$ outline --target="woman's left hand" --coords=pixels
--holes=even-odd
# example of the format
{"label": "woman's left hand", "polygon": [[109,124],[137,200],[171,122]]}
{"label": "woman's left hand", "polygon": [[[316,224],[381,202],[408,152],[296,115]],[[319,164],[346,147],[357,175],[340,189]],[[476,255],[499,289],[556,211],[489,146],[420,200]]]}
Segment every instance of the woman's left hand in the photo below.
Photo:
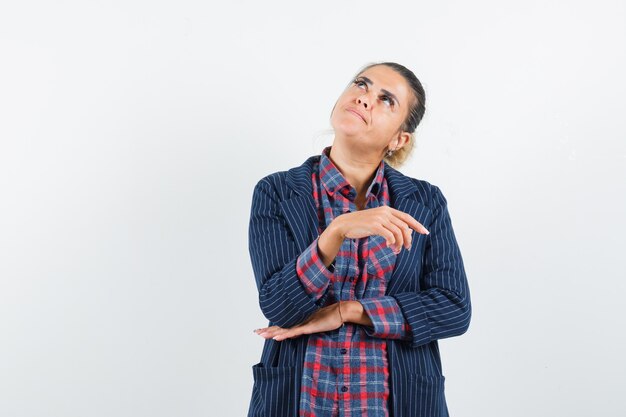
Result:
{"label": "woman's left hand", "polygon": [[312,314],[303,322],[291,328],[282,328],[278,326],[272,326],[264,328],[256,329],[255,332],[266,339],[271,338],[280,341],[289,338],[297,337],[301,335],[334,330],[342,326],[342,322],[341,317],[346,317],[344,308],[348,303],[344,302],[342,307],[340,317],[339,307],[340,303],[335,303],[321,308]]}

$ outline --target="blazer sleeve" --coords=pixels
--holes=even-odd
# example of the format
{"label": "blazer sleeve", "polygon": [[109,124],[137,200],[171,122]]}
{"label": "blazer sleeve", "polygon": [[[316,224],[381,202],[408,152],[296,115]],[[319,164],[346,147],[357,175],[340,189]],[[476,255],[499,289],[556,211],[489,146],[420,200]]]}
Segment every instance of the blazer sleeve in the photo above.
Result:
{"label": "blazer sleeve", "polygon": [[259,294],[259,303],[263,314],[272,323],[284,328],[288,328],[300,323],[323,305],[327,298],[327,294],[314,296],[308,292],[298,274],[297,269],[298,253],[293,236],[280,208],[280,198],[274,187],[266,177],[260,180],[254,188],[249,226],[249,250],[256,283]]}
{"label": "blazer sleeve", "polygon": [[430,225],[425,225],[430,233],[426,238],[420,281],[420,291],[398,293],[393,295],[410,326],[412,337],[410,345],[415,348],[435,340],[461,335],[467,331],[471,318],[471,308],[470,293],[463,262],[453,229],[447,205],[447,201],[439,187],[433,185],[432,203],[433,211],[433,219]]}

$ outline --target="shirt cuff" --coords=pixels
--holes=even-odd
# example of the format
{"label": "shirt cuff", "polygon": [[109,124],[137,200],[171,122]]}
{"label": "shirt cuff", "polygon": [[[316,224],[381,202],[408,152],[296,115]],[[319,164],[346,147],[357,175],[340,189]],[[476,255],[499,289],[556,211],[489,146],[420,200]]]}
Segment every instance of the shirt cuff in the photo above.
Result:
{"label": "shirt cuff", "polygon": [[411,337],[410,327],[408,323],[405,319],[396,300],[391,296],[380,296],[382,297],[369,298],[358,300],[363,306],[365,312],[367,313],[373,324],[373,328],[370,326],[364,326],[364,330],[369,336],[381,338],[400,339],[409,340]]}
{"label": "shirt cuff", "polygon": [[296,271],[298,276],[304,287],[306,292],[318,299],[322,296],[328,287],[330,281],[334,274],[334,262],[328,267],[323,263],[319,252],[318,245],[319,235],[305,250],[298,258],[296,264]]}

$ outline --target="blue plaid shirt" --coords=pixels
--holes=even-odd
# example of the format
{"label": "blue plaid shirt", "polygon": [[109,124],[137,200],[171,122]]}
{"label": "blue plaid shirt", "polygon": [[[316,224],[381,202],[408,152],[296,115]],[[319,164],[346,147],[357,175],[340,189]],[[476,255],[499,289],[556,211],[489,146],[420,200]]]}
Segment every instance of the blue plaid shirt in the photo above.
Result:
{"label": "blue plaid shirt", "polygon": [[[373,323],[373,327],[349,323],[339,329],[310,335],[305,356],[299,411],[299,416],[388,416],[389,384],[389,373],[386,338],[411,340],[410,328],[402,314],[396,300],[390,296],[385,296],[386,285],[395,265],[396,255],[382,236],[374,235],[363,238],[344,240],[333,265],[326,267],[321,260],[317,245],[319,237],[299,256],[296,265],[297,273],[308,294],[317,300],[324,299],[323,306],[341,301],[358,300]],[[355,203],[356,191],[346,180],[328,156],[332,147],[328,146],[322,151],[320,159],[315,165],[312,173],[313,195],[317,207],[320,233],[339,215],[357,210]],[[384,172],[385,164],[382,160],[366,193],[366,209],[389,204],[389,195]]]}

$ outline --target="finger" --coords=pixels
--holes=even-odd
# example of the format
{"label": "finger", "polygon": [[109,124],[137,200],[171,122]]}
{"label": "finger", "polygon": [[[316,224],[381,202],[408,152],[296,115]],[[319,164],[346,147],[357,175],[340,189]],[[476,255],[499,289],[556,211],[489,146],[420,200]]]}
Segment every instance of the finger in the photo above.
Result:
{"label": "finger", "polygon": [[429,234],[430,232],[419,222],[413,217],[407,213],[403,212],[392,207],[390,207],[392,214],[398,217],[406,223],[413,229],[417,232],[421,234]]}
{"label": "finger", "polygon": [[279,329],[272,333],[268,338],[276,338],[276,337],[284,334],[289,332],[293,330],[294,329]]}
{"label": "finger", "polygon": [[392,244],[394,252],[395,252],[399,251],[403,244],[403,240],[404,240],[403,234],[400,228],[391,221],[390,220],[385,223],[381,225],[386,228],[392,232],[394,236],[395,240],[396,241]]}
{"label": "finger", "polygon": [[272,326],[259,333],[259,335],[265,338],[270,338],[279,333],[289,329],[284,329],[277,326]]}
{"label": "finger", "polygon": [[273,326],[266,327],[260,330],[262,331],[258,332],[261,333],[271,331],[276,331],[274,330],[280,329],[280,327],[276,325]]}
{"label": "finger", "polygon": [[[275,331],[271,332],[266,332],[259,335],[265,339],[269,339],[274,337],[278,334],[282,334],[284,332],[280,331]],[[283,329],[281,330],[285,330],[287,329]]]}
{"label": "finger", "polygon": [[281,341],[288,338],[291,338],[299,336],[303,333],[302,332],[301,328],[292,328],[287,331],[277,335],[273,337],[274,340]]}
{"label": "finger", "polygon": [[293,327],[280,332],[276,334],[273,338],[276,340],[283,340],[287,338],[296,337],[309,332],[307,330],[311,327],[302,323]]}
{"label": "finger", "polygon": [[408,224],[403,221],[395,216],[391,216],[390,221],[396,225],[402,232],[404,245],[406,249],[410,249],[412,242],[412,233],[413,231]]}
{"label": "finger", "polygon": [[271,333],[267,331],[263,331],[258,333],[256,333],[260,336],[267,339],[267,338],[271,336],[270,335]]}
{"label": "finger", "polygon": [[375,233],[381,236],[386,240],[386,245],[390,246],[394,244],[396,240],[395,236],[392,231],[391,231],[387,228],[383,226],[382,221],[380,222],[382,223],[374,225]]}
{"label": "finger", "polygon": [[254,329],[253,332],[258,334],[263,332],[268,329],[268,327],[264,327],[262,328]]}

